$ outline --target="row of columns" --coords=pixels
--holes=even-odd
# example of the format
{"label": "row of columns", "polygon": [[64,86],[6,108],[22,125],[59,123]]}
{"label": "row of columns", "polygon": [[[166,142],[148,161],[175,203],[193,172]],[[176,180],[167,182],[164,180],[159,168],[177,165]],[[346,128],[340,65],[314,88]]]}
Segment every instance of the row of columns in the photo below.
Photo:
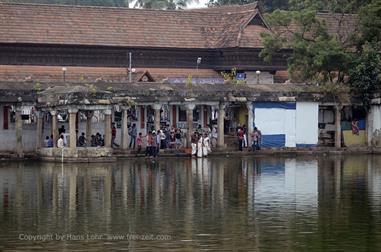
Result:
{"label": "row of columns", "polygon": [[[78,109],[74,108],[68,108],[69,120],[69,131],[70,135],[69,140],[69,148],[76,148],[76,121]],[[217,147],[222,148],[224,147],[224,128],[225,104],[220,104],[218,112],[218,128],[217,126],[218,140]],[[104,125],[104,137],[105,147],[111,147],[111,133],[112,113],[111,108],[103,111],[105,116]],[[128,107],[122,107],[122,118],[121,141],[121,149],[128,149],[128,130],[127,126],[128,116]],[[188,147],[190,147],[191,137],[191,132],[193,132],[193,111],[197,105],[193,103],[186,104],[187,126],[188,131],[187,138]],[[42,133],[43,123],[43,112],[37,112],[37,126],[36,143],[37,149],[41,148],[43,135]],[[58,134],[57,111],[52,109],[50,112],[52,119],[52,125],[53,147],[57,147]],[[154,125],[155,129],[160,129],[160,116],[161,104],[153,104],[154,113]],[[87,137],[91,136],[91,122],[94,112],[92,111],[86,111],[85,115],[87,120],[86,125],[86,133]],[[15,121],[22,124],[21,117],[21,110],[18,115],[16,113],[16,117],[21,119]],[[22,134],[18,134],[16,131],[16,137],[20,138]],[[22,149],[21,146],[17,146],[18,151]],[[20,144],[21,140],[16,142]]]}
{"label": "row of columns", "polygon": [[[16,138],[16,155],[23,158],[22,133],[22,128],[21,105],[16,106],[15,122]],[[217,144],[218,148],[225,148],[224,137],[224,120],[226,103],[220,103],[218,107],[217,130],[218,135]],[[69,125],[70,139],[69,148],[76,148],[76,121],[78,110],[77,108],[68,108],[69,118]],[[105,147],[111,148],[111,133],[112,113],[111,109],[105,109],[104,112],[105,118],[104,123]],[[122,149],[128,149],[128,130],[127,126],[128,114],[128,107],[122,107],[122,127],[121,131],[122,135],[121,144]],[[335,110],[335,123],[336,127],[335,132],[335,148],[341,148],[341,114],[342,106],[334,106]],[[196,105],[197,104],[192,103],[185,104],[186,109],[187,125],[189,134],[187,134],[187,142],[190,146],[191,138],[191,134],[193,131],[193,111]],[[43,145],[43,136],[42,132],[43,124],[43,112],[37,112],[37,121],[36,144],[38,150]],[[58,133],[57,114],[57,110],[51,110],[52,124],[53,146],[57,148]],[[254,127],[254,119],[253,106],[252,102],[247,102],[248,118],[248,131],[250,135]],[[154,112],[154,123],[155,129],[160,129],[160,116],[161,104],[156,103],[152,105]],[[89,140],[92,133],[91,130],[91,121],[95,111],[86,111],[85,115],[87,119],[86,126],[86,133]],[[248,144],[251,145],[251,137],[248,137]]]}
{"label": "row of columns", "polygon": [[[225,148],[224,137],[224,125],[225,111],[226,103],[220,103],[218,107],[217,130],[218,137],[217,142],[217,148]],[[76,142],[77,138],[76,133],[76,121],[78,110],[77,108],[68,108],[69,120],[69,131],[70,135],[69,140],[69,148],[76,148]],[[105,147],[111,148],[111,135],[112,113],[111,109],[107,109],[103,111],[105,116],[104,125],[104,137]],[[128,116],[128,107],[122,107],[122,117],[121,140],[121,149],[128,149],[128,130],[127,126]],[[196,106],[195,102],[186,104],[187,129],[189,133],[187,135],[187,144],[190,148],[191,138],[191,133],[194,131],[193,126],[193,111]],[[36,143],[37,149],[41,148],[43,136],[42,132],[43,124],[43,112],[37,112],[37,126]],[[53,147],[57,147],[57,141],[59,137],[58,132],[57,110],[51,110],[50,112],[52,119],[52,125]],[[22,129],[21,110],[16,111],[16,127],[17,149],[22,152],[22,139],[21,141],[22,135],[18,129]],[[155,129],[160,129],[160,116],[161,104],[156,103],[153,105],[154,113],[154,125]],[[85,112],[87,121],[86,124],[86,134],[89,140],[92,133],[91,124],[92,118],[94,114],[94,111],[89,110]],[[253,120],[252,105],[251,102],[247,104],[249,122],[252,122]],[[253,124],[249,123],[248,129],[251,133],[253,129]]]}
{"label": "row of columns", "polygon": [[[77,114],[79,110],[76,108],[68,108],[69,120],[69,148],[76,148],[77,141],[76,124]],[[111,147],[111,109],[104,110],[105,119],[104,122],[104,137],[105,147]],[[52,126],[51,125],[51,130],[53,138],[53,147],[57,147],[57,141],[59,137],[58,132],[57,110],[50,110]],[[42,132],[43,126],[43,112],[37,112],[37,119],[36,142],[36,149],[41,148],[43,136]],[[86,111],[85,115],[87,120],[86,125],[86,133],[89,140],[92,133],[91,121],[95,111]],[[22,142],[18,140],[21,137],[17,129],[22,128],[17,124],[21,122],[21,115],[16,114],[16,134],[17,142],[16,146],[17,150],[22,149],[18,145]]]}

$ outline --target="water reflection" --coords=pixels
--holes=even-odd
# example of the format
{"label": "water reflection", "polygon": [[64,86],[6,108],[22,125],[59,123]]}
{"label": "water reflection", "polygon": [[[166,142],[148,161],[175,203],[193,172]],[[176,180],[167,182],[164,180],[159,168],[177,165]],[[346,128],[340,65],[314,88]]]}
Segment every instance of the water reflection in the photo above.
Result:
{"label": "water reflection", "polygon": [[[74,249],[79,250],[113,248],[126,248],[131,250],[164,249],[174,250],[213,249],[268,251],[281,249],[285,251],[326,250],[381,250],[381,158],[376,156],[355,156],[336,158],[321,157],[283,158],[233,158],[133,160],[111,164],[90,164],[0,163],[0,250],[27,250],[43,248],[53,250]],[[28,234],[148,234],[169,234],[173,238],[165,241],[91,240],[30,242],[19,240],[19,233]]]}

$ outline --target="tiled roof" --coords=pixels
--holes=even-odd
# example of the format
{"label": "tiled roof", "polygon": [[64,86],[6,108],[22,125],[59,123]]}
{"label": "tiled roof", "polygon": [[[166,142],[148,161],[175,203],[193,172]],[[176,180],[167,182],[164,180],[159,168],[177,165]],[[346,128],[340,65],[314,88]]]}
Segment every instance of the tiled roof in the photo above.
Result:
{"label": "tiled roof", "polygon": [[358,27],[357,21],[357,17],[355,14],[325,13],[318,13],[317,16],[325,22],[327,29],[328,33],[332,35],[336,36],[341,40],[339,41],[346,42],[350,38],[353,33],[357,31]]}
{"label": "tiled roof", "polygon": [[[41,81],[39,82],[63,81],[63,76],[62,67],[58,66],[41,66],[19,65],[0,65],[0,81]],[[100,81],[120,83],[124,82],[125,83],[129,81],[127,70],[126,68],[96,67],[79,67],[69,66],[65,74],[65,80],[73,82],[94,82],[98,80]],[[158,68],[137,68],[135,73],[132,76],[132,80],[136,81],[147,71],[153,77],[155,81],[160,81],[169,77],[182,77],[186,78],[189,74],[195,77],[201,77],[206,78],[211,77],[216,78],[221,77],[220,73],[210,69],[188,69],[180,68],[176,69]]]}
{"label": "tiled roof", "polygon": [[53,5],[29,4],[16,4],[0,3],[0,43],[26,43],[49,44],[78,45],[137,47],[192,48],[225,48],[238,46],[239,34],[245,26],[257,13],[256,4],[251,4],[246,7],[238,6],[230,6],[218,8],[212,8],[205,10],[181,11],[137,9],[101,7]]}
{"label": "tiled roof", "polygon": [[[263,48],[260,32],[269,32],[264,22],[253,22],[253,21],[263,20],[256,3],[244,5],[232,5],[210,8],[187,10],[158,10],[105,7],[77,6],[33,4],[18,4],[0,3],[0,43],[16,43],[102,46],[139,47],[166,48],[212,49],[240,47]],[[355,16],[326,13],[319,13],[318,17],[324,19],[331,34],[337,34],[341,39],[345,40],[355,28]]]}
{"label": "tiled roof", "polygon": [[[316,18],[322,21],[326,24],[328,34],[336,37],[342,42],[346,44],[350,42],[349,40],[354,33],[358,31],[357,19],[357,15],[353,14],[329,13],[316,13]],[[296,31],[301,32],[301,26],[300,26],[292,22],[286,30],[284,27],[272,27],[273,30],[279,30],[282,36],[289,37]],[[312,33],[306,32],[305,36],[308,37]]]}

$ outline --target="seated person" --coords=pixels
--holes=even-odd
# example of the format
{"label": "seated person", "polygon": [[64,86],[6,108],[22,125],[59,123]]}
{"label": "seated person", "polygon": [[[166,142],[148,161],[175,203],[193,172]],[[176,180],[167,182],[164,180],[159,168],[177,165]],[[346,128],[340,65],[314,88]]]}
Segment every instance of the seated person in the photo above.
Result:
{"label": "seated person", "polygon": [[85,134],[83,131],[81,135],[78,139],[78,146],[81,147],[85,147],[86,145],[86,141]]}

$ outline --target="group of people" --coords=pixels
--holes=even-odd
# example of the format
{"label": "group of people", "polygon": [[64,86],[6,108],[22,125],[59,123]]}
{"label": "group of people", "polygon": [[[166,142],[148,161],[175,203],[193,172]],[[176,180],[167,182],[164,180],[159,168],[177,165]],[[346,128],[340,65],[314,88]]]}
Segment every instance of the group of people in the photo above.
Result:
{"label": "group of people", "polygon": [[[90,141],[89,143],[84,132],[83,131],[79,137],[78,136],[78,131],[76,131],[76,136],[77,134],[76,141],[76,145],[79,147],[84,147],[89,146],[93,147],[104,146],[104,135],[102,136],[98,131],[95,135],[91,135]],[[66,146],[67,144],[65,141],[64,135],[66,131],[66,130],[63,124],[60,129],[59,127],[58,134],[59,132],[59,137],[57,141],[57,147],[62,148]],[[53,147],[53,135],[50,136],[46,136],[44,143],[45,147],[49,148]],[[112,138],[114,141],[114,131],[113,134],[113,138]]]}
{"label": "group of people", "polygon": [[201,157],[207,157],[208,155],[211,151],[211,144],[209,136],[211,134],[206,133],[202,133],[194,132],[191,137],[191,141],[192,153],[191,151],[192,156]]}
{"label": "group of people", "polygon": [[[178,128],[172,128],[166,127],[162,129],[156,130],[153,129],[147,133],[144,137],[141,132],[137,132],[136,124],[134,123],[129,127],[128,132],[130,137],[129,148],[132,149],[137,149],[137,155],[142,151],[144,141],[146,146],[145,156],[156,157],[159,153],[159,149],[174,149],[178,151],[183,147],[185,134]],[[192,155],[199,157],[208,156],[212,148],[216,147],[217,139],[217,131],[216,127],[204,129],[199,125],[196,130],[191,136]],[[89,141],[83,131],[78,138],[78,130],[77,133],[77,141],[76,143],[78,147],[84,147],[89,146],[93,147],[104,146],[104,135],[102,136],[98,131],[95,135],[91,135]],[[62,125],[59,129],[59,138],[57,141],[57,147],[63,148],[67,145],[65,141],[64,135],[66,131],[65,127]],[[112,129],[112,147],[120,147],[115,141],[116,137],[116,128],[114,123]],[[53,147],[53,135],[49,136],[46,136],[44,147]]]}
{"label": "group of people", "polygon": [[[181,129],[172,129],[166,128],[160,130],[154,131],[156,130],[149,131],[145,137],[146,143],[146,156],[155,157],[159,154],[160,149],[174,149],[179,150],[183,144],[183,139],[184,135]],[[143,137],[141,132],[136,140],[138,147],[137,153],[139,154],[142,148],[143,142]]]}
{"label": "group of people", "polygon": [[[244,124],[243,127],[238,126],[237,128],[237,132],[238,150],[241,151],[242,151],[244,147],[248,147],[247,140],[247,130]],[[252,146],[251,147],[251,151],[260,150],[261,147],[262,135],[261,131],[256,127],[254,127],[254,129],[252,133],[250,134]]]}

